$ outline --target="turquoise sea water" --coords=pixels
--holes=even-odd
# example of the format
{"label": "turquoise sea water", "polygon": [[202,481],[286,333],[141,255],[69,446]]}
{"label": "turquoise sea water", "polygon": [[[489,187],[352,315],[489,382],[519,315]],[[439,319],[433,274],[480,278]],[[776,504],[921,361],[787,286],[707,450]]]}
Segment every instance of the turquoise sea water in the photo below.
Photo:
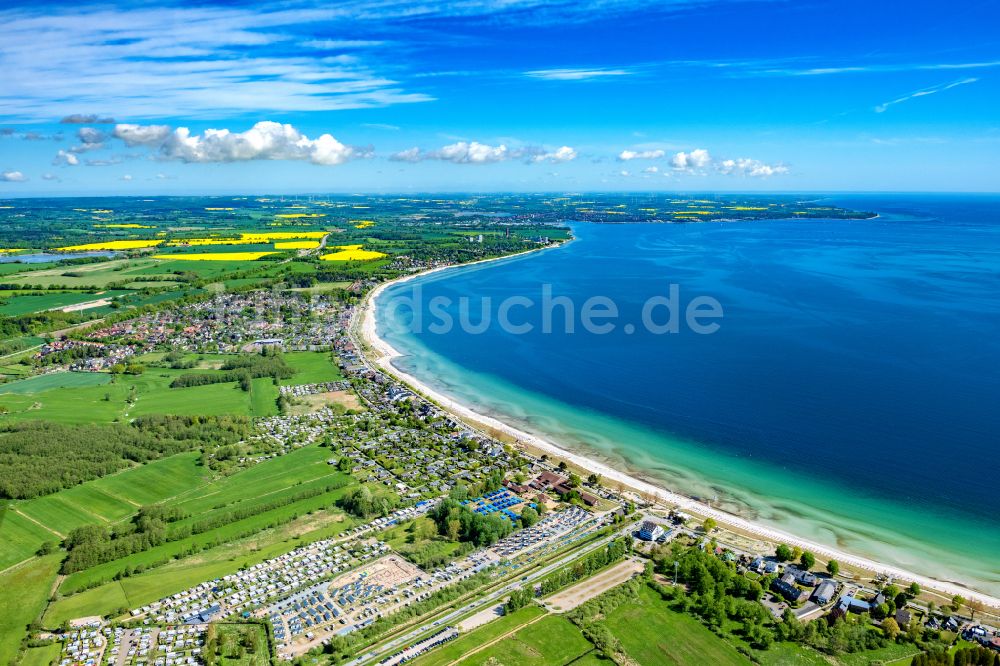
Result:
{"label": "turquoise sea water", "polygon": [[[1000,500],[997,493],[1000,416],[1000,199],[993,197],[876,197],[835,199],[839,205],[879,211],[879,219],[649,225],[573,225],[577,240],[560,249],[431,275],[387,290],[379,299],[379,333],[404,354],[400,367],[456,399],[571,449],[598,457],[661,484],[807,537],[1000,595]],[[714,297],[725,311],[717,333],[698,336],[682,324],[678,333],[655,335],[642,327],[641,307],[651,297],[668,295],[670,284],[677,285],[681,307],[697,296]],[[588,297],[605,295],[619,310],[614,332],[598,334],[581,330],[579,312]],[[482,332],[428,330],[443,312],[459,319],[463,296],[473,324],[480,322],[486,297],[492,319]],[[553,330],[543,331],[543,288],[574,303],[577,329],[570,334],[562,325],[564,310],[553,308]],[[497,323],[498,305],[514,295],[533,300],[510,309],[511,323],[535,325],[531,333],[513,333]],[[413,333],[413,311],[403,299],[417,299],[422,331]]]}

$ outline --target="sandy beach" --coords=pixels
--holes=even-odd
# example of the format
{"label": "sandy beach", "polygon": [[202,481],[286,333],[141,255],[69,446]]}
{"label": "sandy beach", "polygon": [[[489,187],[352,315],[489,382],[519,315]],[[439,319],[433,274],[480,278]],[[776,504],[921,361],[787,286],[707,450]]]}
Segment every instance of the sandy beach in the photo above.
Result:
{"label": "sandy beach", "polygon": [[[354,328],[368,348],[363,350],[370,362],[460,419],[480,424],[502,433],[521,444],[547,453],[585,470],[601,475],[605,480],[617,483],[650,497],[655,497],[666,506],[703,518],[711,517],[723,528],[730,528],[776,544],[783,543],[810,551],[824,559],[836,559],[840,564],[891,577],[897,581],[915,582],[925,589],[934,590],[947,596],[960,595],[969,601],[975,601],[994,608],[1000,608],[1000,599],[953,582],[938,580],[806,539],[768,525],[763,525],[719,509],[638,478],[604,463],[573,452],[544,439],[521,430],[488,415],[479,413],[443,394],[396,367],[393,361],[403,355],[376,332],[376,301],[385,289],[410,280],[449,269],[459,269],[482,263],[505,260],[512,257],[501,257],[467,264],[443,266],[381,284],[371,291],[357,314]],[[532,252],[562,247],[541,248]]]}

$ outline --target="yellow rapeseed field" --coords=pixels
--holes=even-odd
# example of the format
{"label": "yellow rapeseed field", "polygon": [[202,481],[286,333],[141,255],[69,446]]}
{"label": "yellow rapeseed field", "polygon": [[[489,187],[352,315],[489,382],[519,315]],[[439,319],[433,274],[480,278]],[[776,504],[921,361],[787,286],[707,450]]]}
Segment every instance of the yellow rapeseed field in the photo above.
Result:
{"label": "yellow rapeseed field", "polygon": [[309,218],[314,218],[325,217],[327,214],[319,213],[293,213],[289,214],[278,214],[274,216],[277,218],[286,219]]}
{"label": "yellow rapeseed field", "polygon": [[319,241],[294,241],[274,242],[274,248],[280,250],[305,250],[318,248],[320,244]]}
{"label": "yellow rapeseed field", "polygon": [[352,220],[356,229],[363,229],[371,227],[375,225],[374,221],[368,220]]}
{"label": "yellow rapeseed field", "polygon": [[266,232],[242,233],[241,237],[244,242],[251,243],[265,243],[277,240],[312,239],[320,239],[328,233],[324,231],[302,231],[298,232]]}
{"label": "yellow rapeseed field", "polygon": [[378,259],[389,256],[381,252],[358,249],[351,249],[349,250],[343,250],[330,254],[323,255],[321,259],[327,261],[365,261]]}
{"label": "yellow rapeseed field", "polygon": [[358,250],[362,248],[362,244],[351,244],[349,245],[337,245],[332,249],[345,250]]}
{"label": "yellow rapeseed field", "polygon": [[111,223],[107,224],[94,224],[93,226],[96,228],[121,229],[151,229],[156,227],[149,225],[143,225],[135,223]]}
{"label": "yellow rapeseed field", "polygon": [[176,254],[158,254],[153,256],[154,259],[191,261],[254,261],[268,255],[277,254],[274,252],[263,251],[265,252],[230,252],[208,253]]}
{"label": "yellow rapeseed field", "polygon": [[125,250],[146,248],[156,246],[164,242],[162,239],[152,239],[148,240],[125,240],[107,241],[55,248],[58,250],[66,252],[104,250]]}

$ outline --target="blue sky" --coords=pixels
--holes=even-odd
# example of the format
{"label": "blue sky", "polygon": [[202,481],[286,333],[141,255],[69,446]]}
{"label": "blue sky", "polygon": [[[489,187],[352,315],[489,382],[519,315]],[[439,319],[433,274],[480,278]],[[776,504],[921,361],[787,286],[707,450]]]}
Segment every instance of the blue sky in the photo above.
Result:
{"label": "blue sky", "polygon": [[751,191],[852,190],[997,191],[1000,186],[1000,9],[995,2],[895,2],[560,0],[353,0],[342,2],[212,3],[15,3],[0,12],[0,196],[55,194],[148,194],[169,193],[679,190]]}

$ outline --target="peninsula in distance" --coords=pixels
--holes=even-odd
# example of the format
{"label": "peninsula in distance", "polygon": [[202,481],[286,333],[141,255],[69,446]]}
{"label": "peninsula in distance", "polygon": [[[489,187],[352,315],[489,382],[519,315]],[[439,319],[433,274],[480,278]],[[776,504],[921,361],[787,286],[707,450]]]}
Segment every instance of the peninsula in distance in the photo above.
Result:
{"label": "peninsula in distance", "polygon": [[0,666],[397,666],[802,665],[995,666],[1000,664],[1000,513],[997,486],[1000,383],[1000,217],[996,7],[813,2],[552,0],[438,2],[124,3],[10,2],[0,9],[0,562]]}

